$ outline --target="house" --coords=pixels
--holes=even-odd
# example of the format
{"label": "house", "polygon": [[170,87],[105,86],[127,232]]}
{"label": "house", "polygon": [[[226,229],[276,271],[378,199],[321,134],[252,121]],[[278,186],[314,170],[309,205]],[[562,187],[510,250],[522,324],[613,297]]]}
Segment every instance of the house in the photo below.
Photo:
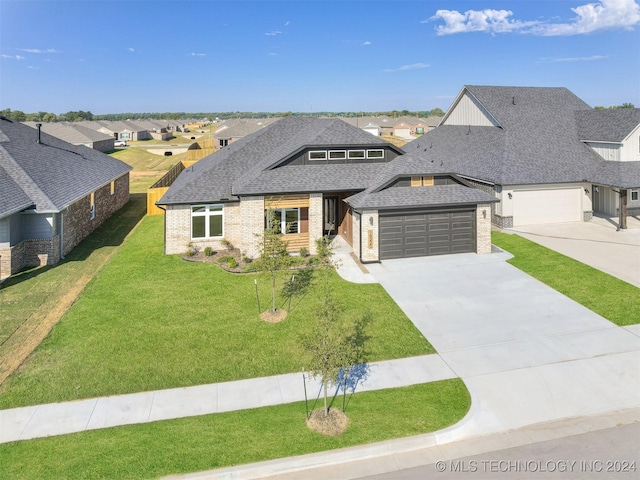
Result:
{"label": "house", "polygon": [[80,146],[74,146],[44,132],[0,116],[0,278],[5,278],[28,267],[56,264],[81,241],[128,201],[129,195],[129,173],[131,167],[120,161],[95,150]]}
{"label": "house", "polygon": [[219,125],[213,135],[214,140],[219,147],[224,147],[233,143],[238,140],[267,126],[278,119],[272,118],[264,118],[262,119],[232,119],[226,120]]}
{"label": "house", "polygon": [[[103,152],[110,152],[114,150],[114,137],[110,135],[96,131],[80,124],[61,122],[53,122],[49,123],[41,123],[41,131],[65,141],[74,145],[82,145]],[[24,124],[37,129],[37,122],[24,122]]]}
{"label": "house", "polygon": [[492,212],[492,220],[495,225],[505,228],[547,223],[589,221],[593,214],[620,215],[620,226],[624,228],[626,214],[640,214],[638,194],[640,187],[640,109],[594,110],[566,88],[479,86],[465,86],[458,95],[437,128],[404,146],[405,151],[439,165],[498,198]]}
{"label": "house", "polygon": [[393,258],[466,252],[490,253],[490,234],[491,204],[497,201],[494,196],[474,187],[455,173],[416,156],[405,156],[401,149],[339,119],[286,117],[233,143],[182,171],[170,188],[157,203],[165,209],[165,254],[183,253],[189,243],[198,248],[222,248],[223,240],[230,242],[249,257],[257,257],[268,211],[274,211],[291,251],[296,252],[303,248],[315,253],[315,240],[326,235],[341,235],[362,262],[373,262]]}

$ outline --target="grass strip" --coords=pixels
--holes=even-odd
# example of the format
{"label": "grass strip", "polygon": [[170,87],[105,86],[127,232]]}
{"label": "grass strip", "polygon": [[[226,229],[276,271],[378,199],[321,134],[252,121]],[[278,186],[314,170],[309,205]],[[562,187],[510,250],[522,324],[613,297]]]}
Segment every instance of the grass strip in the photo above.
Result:
{"label": "grass strip", "polygon": [[631,325],[640,323],[640,289],[620,279],[517,235],[493,231],[491,242],[515,256],[508,262],[561,293],[619,326]]}
{"label": "grass strip", "polygon": [[[358,393],[349,398],[346,412],[351,422],[347,431],[339,437],[326,437],[312,431],[305,425],[305,403],[300,402],[256,409],[106,429],[0,445],[0,478],[27,479],[155,478],[160,476],[198,471],[341,448],[435,431],[453,424],[463,418],[470,406],[470,397],[460,378],[401,388]],[[341,405],[341,396],[335,402]]]}

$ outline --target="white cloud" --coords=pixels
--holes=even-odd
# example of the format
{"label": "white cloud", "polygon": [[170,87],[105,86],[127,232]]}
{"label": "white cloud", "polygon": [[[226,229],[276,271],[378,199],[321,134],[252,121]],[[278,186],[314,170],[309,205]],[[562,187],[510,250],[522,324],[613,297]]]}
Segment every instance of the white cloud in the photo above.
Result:
{"label": "white cloud", "polygon": [[135,49],[130,47],[127,49],[129,52],[135,52]]}
{"label": "white cloud", "polygon": [[266,32],[265,35],[270,36],[276,36],[282,34],[282,32],[278,30],[271,30],[273,31]]}
{"label": "white cloud", "polygon": [[60,51],[53,49],[18,49],[18,50],[34,54],[54,54],[61,53]]}
{"label": "white cloud", "polygon": [[557,62],[570,62],[591,61],[595,61],[609,58],[608,56],[604,55],[591,55],[593,56],[583,57],[572,57],[558,58],[552,59],[552,61]]}
{"label": "white cloud", "polygon": [[18,55],[9,55],[4,54],[0,55],[1,58],[13,59],[20,60],[24,60],[25,58],[24,56]]}
{"label": "white cloud", "polygon": [[366,46],[372,45],[372,42],[370,41],[366,41],[361,45]]}
{"label": "white cloud", "polygon": [[420,23],[425,23],[441,19],[445,23],[434,28],[438,35],[474,32],[483,32],[493,34],[510,32],[546,36],[571,35],[584,34],[607,29],[625,29],[629,30],[640,23],[640,5],[634,0],[599,0],[593,3],[585,4],[571,9],[576,15],[570,23],[551,23],[539,20],[531,21],[512,20],[513,12],[509,10],[469,10],[463,13],[453,10],[439,10],[428,20]]}
{"label": "white cloud", "polygon": [[497,10],[488,9],[480,11],[469,10],[463,13],[457,11],[447,10],[439,10],[428,20],[433,20],[442,19],[446,23],[435,28],[438,35],[445,35],[459,33],[475,32],[504,33],[520,30],[531,26],[538,22],[522,22],[509,19],[514,13],[508,10]]}
{"label": "white cloud", "polygon": [[430,67],[430,65],[429,64],[421,63],[416,63],[414,64],[404,65],[398,68],[392,69],[388,69],[382,70],[386,72],[406,71],[410,70],[421,69]]}
{"label": "white cloud", "polygon": [[286,21],[284,25],[285,26],[289,26],[291,22],[290,21]]}
{"label": "white cloud", "polygon": [[191,52],[190,56],[197,56],[199,57],[206,56],[206,53],[199,53]]}

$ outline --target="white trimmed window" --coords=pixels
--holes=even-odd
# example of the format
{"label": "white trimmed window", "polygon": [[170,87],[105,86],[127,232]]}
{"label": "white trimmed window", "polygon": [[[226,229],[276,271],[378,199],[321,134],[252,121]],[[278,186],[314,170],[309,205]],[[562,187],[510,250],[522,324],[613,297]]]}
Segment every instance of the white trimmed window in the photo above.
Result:
{"label": "white trimmed window", "polygon": [[222,204],[215,204],[211,205],[196,205],[191,207],[191,238],[195,239],[202,238],[216,238],[223,237],[224,212]]}
{"label": "white trimmed window", "polygon": [[348,158],[351,159],[360,159],[365,158],[365,150],[349,150],[348,154]]}
{"label": "white trimmed window", "polygon": [[290,234],[308,233],[308,207],[291,207],[289,208],[276,208],[269,211],[265,211],[266,222],[265,224],[268,229],[270,221],[276,222],[275,229],[278,233]]}
{"label": "white trimmed window", "polygon": [[631,200],[634,201],[638,201],[639,199],[639,195],[640,191],[638,190],[632,190],[631,193]]}
{"label": "white trimmed window", "polygon": [[327,158],[327,151],[309,151],[309,160],[326,160]]}
{"label": "white trimmed window", "polygon": [[346,154],[346,150],[337,150],[335,151],[329,151],[329,159],[335,160],[336,159],[345,159],[347,158]]}
{"label": "white trimmed window", "polygon": [[376,149],[372,150],[367,150],[367,158],[384,158],[384,150],[382,149]]}

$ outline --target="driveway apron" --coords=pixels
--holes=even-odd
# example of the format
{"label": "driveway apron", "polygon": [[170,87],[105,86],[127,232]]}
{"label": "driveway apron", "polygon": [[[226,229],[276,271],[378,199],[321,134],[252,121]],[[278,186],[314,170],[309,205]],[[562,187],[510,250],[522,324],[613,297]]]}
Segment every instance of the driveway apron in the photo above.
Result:
{"label": "driveway apron", "polygon": [[565,418],[601,414],[640,406],[640,339],[637,328],[621,328],[543,284],[507,263],[509,253],[501,252],[487,255],[465,254],[437,257],[392,260],[366,266],[369,271],[382,285],[439,353],[446,364],[463,379],[473,397],[472,409],[463,422],[441,433],[445,441],[472,435],[487,434]]}

